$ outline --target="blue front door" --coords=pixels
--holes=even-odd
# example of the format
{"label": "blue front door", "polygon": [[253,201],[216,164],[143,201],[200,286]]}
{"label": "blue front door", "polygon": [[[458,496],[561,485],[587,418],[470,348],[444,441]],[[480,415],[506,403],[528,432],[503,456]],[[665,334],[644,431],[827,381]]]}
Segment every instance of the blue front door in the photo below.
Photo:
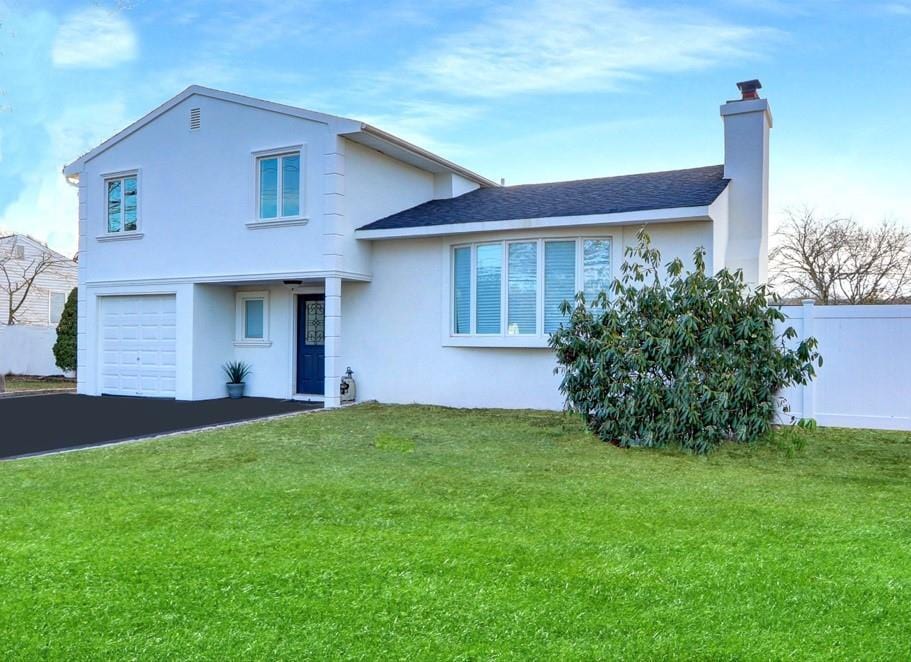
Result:
{"label": "blue front door", "polygon": [[325,302],[324,295],[298,295],[297,368],[297,392],[308,394],[324,394],[324,370]]}

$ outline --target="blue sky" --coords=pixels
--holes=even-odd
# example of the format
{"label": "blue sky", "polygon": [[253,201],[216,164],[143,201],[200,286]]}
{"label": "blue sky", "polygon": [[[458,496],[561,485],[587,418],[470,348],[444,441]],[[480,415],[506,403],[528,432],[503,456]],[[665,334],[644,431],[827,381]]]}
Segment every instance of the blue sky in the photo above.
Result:
{"label": "blue sky", "polygon": [[70,254],[76,249],[76,195],[59,174],[61,166],[193,83],[365,120],[495,179],[505,177],[508,184],[590,177],[721,163],[722,133],[717,106],[736,95],[735,81],[759,77],[773,109],[771,214],[773,227],[785,207],[804,205],[874,223],[885,217],[911,224],[911,93],[906,79],[911,55],[911,0],[860,3],[763,0],[692,3],[563,0],[556,2],[393,0],[387,2],[259,0],[236,2],[125,0],[80,3],[0,0],[0,229],[27,232]]}

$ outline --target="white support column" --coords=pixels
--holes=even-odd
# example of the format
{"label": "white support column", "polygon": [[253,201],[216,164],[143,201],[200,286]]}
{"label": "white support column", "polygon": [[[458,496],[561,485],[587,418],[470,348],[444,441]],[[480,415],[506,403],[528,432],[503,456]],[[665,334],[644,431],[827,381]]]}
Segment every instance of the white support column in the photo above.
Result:
{"label": "white support column", "polygon": [[343,267],[343,251],[342,244],[345,231],[345,185],[344,181],[345,167],[345,146],[344,139],[337,135],[330,135],[329,144],[324,155],[324,201],[323,224],[323,266],[328,271],[340,271]]}
{"label": "white support column", "polygon": [[341,277],[326,277],[325,282],[325,357],[324,406],[328,408],[340,407],[340,378],[342,373],[341,342],[340,334],[341,330]]}
{"label": "white support column", "polygon": [[[813,299],[806,299],[802,301],[802,322],[801,339],[804,340],[814,335],[814,317],[815,313],[814,308],[815,303]],[[812,380],[802,386],[802,418],[807,419],[815,418],[815,395],[816,381]]]}
{"label": "white support column", "polygon": [[[343,267],[343,237],[345,230],[345,141],[340,135],[331,134],[324,156],[323,266],[328,273],[340,271]],[[325,277],[325,339],[324,406],[330,408],[340,407],[340,380],[342,372],[341,341],[341,277]]]}

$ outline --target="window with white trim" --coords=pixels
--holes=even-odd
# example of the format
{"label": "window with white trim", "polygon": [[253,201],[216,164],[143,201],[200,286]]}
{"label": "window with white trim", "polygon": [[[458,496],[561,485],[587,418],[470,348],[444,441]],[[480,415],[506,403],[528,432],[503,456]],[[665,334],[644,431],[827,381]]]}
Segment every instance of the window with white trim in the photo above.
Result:
{"label": "window with white trim", "polygon": [[256,172],[257,218],[264,221],[298,218],[302,215],[301,184],[301,150],[270,154],[258,156],[256,160]]}
{"label": "window with white trim", "polygon": [[113,234],[137,231],[139,222],[138,213],[138,177],[136,173],[113,177],[105,178],[106,214],[106,233]]}
{"label": "window with white trim", "polygon": [[67,297],[67,293],[63,292],[57,292],[51,291],[49,299],[49,323],[53,325],[59,324],[66,301]]}
{"label": "window with white trim", "polygon": [[269,325],[268,292],[262,291],[237,292],[236,299],[236,342],[250,344],[269,344]]}
{"label": "window with white trim", "polygon": [[587,301],[592,301],[603,290],[608,290],[612,277],[612,239],[608,237],[545,238],[473,243],[453,246],[451,253],[451,317],[450,334],[457,336],[542,336],[552,333],[567,322],[567,316],[560,311],[563,300],[573,302],[576,292],[584,292]]}

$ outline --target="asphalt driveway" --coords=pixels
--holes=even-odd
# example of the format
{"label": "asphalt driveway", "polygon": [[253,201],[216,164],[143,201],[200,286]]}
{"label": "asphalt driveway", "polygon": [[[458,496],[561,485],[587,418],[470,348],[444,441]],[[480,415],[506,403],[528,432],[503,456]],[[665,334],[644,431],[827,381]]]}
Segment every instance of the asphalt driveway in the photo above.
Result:
{"label": "asphalt driveway", "polygon": [[287,413],[320,408],[322,404],[261,398],[225,399],[188,402],[182,401],[110,396],[88,396],[65,393],[49,395],[17,397],[0,399],[0,459],[96,445],[161,434],[195,429],[212,425],[249,420]]}

